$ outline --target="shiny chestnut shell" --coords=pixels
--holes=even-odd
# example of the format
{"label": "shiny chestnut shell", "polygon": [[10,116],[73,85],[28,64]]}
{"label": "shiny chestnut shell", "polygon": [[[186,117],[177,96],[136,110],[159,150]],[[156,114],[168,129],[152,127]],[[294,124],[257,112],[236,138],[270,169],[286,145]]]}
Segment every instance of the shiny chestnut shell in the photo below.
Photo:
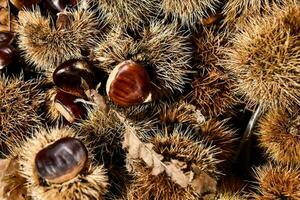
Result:
{"label": "shiny chestnut shell", "polygon": [[108,79],[106,87],[107,92],[111,100],[118,105],[122,107],[126,107],[145,102],[151,95],[150,91],[151,89],[151,82],[148,74],[145,68],[141,65],[133,61],[129,60],[123,62],[117,66],[111,73]]}
{"label": "shiny chestnut shell", "polygon": [[47,5],[53,10],[54,10],[58,12],[60,12],[64,11],[66,7],[72,7],[76,5],[77,5],[77,4],[79,0],[46,0]]}
{"label": "shiny chestnut shell", "polygon": [[6,45],[1,45],[0,48],[0,69],[2,69],[6,67],[7,66],[12,63],[14,55],[15,55],[15,50],[11,45],[5,44]]}
{"label": "shiny chestnut shell", "polygon": [[83,86],[83,82],[81,81],[85,81],[90,89],[95,87],[95,72],[92,65],[86,60],[82,59],[73,59],[63,63],[59,66],[57,67],[53,73],[53,80],[56,86],[65,92],[79,97],[85,97],[85,92]]}
{"label": "shiny chestnut shell", "polygon": [[68,122],[72,123],[77,119],[84,118],[86,114],[86,110],[84,106],[80,103],[76,103],[74,102],[77,98],[77,97],[59,90],[55,96],[54,102],[57,109],[64,117]]}
{"label": "shiny chestnut shell", "polygon": [[78,175],[84,168],[88,158],[88,153],[86,148],[83,143],[79,140],[74,138],[69,137],[65,137],[57,141],[38,152],[35,158],[35,165],[38,173],[40,177],[44,179],[50,183],[62,183],[72,179]]}

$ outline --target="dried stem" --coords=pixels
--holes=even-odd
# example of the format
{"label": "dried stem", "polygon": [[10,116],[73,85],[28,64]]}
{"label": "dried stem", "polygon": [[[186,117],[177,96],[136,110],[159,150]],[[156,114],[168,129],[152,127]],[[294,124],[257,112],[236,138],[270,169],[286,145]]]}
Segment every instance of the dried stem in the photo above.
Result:
{"label": "dried stem", "polygon": [[260,104],[256,109],[254,113],[252,115],[245,130],[242,138],[238,149],[237,152],[236,156],[234,160],[234,163],[236,163],[238,159],[242,149],[249,141],[253,133],[253,130],[255,126],[256,125],[258,120],[263,112],[263,106]]}

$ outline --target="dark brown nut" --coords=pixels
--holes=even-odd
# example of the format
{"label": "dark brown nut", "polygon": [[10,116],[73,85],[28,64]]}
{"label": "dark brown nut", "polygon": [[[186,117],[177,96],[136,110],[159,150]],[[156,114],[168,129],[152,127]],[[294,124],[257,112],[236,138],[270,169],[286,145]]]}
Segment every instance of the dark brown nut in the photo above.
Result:
{"label": "dark brown nut", "polygon": [[5,44],[7,45],[1,45],[0,48],[0,70],[4,68],[10,64],[12,63],[14,55],[15,55],[15,50],[11,45]]}
{"label": "dark brown nut", "polygon": [[12,44],[10,43],[12,42],[14,38],[14,34],[13,34],[10,32],[2,32],[4,31],[0,32],[0,45],[8,44]]}
{"label": "dark brown nut", "polygon": [[122,107],[126,107],[151,101],[151,82],[149,76],[147,72],[143,66],[131,60],[127,60],[117,65],[111,73],[108,79],[106,87],[106,91],[111,100],[118,105]]}
{"label": "dark brown nut", "polygon": [[78,1],[79,0],[46,0],[47,5],[52,9],[58,12],[62,12],[63,11],[68,7],[72,7],[76,5],[77,5]]}
{"label": "dark brown nut", "polygon": [[84,106],[80,103],[75,103],[75,101],[77,97],[69,94],[62,91],[58,91],[55,97],[54,102],[55,107],[64,117],[68,122],[72,123],[77,119],[83,118],[85,117],[87,112]]}
{"label": "dark brown nut", "polygon": [[67,137],[61,139],[46,147],[37,153],[35,159],[35,163],[38,174],[42,178],[50,183],[62,183],[70,180],[77,176],[84,168],[88,159],[88,153],[86,148],[84,144],[79,140],[71,137]]}
{"label": "dark brown nut", "polygon": [[85,97],[85,90],[94,88],[96,84],[95,83],[95,74],[94,70],[92,66],[87,60],[79,59],[74,59],[67,61],[62,64],[58,67],[57,67],[53,73],[53,80],[56,86],[65,92],[79,97]]}
{"label": "dark brown nut", "polygon": [[10,0],[11,3],[19,10],[26,8],[32,8],[32,6],[39,3],[41,1],[39,0]]}

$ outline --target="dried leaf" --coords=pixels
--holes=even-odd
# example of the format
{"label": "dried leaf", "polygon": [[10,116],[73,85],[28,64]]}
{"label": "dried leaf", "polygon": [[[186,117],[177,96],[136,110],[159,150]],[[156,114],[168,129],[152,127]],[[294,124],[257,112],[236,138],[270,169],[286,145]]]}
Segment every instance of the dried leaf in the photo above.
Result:
{"label": "dried leaf", "polygon": [[201,194],[209,192],[216,192],[216,180],[211,177],[210,176],[194,166],[190,171],[186,172],[182,171],[187,169],[187,163],[176,160],[172,160],[168,162],[163,162],[163,155],[156,153],[153,149],[153,144],[148,143],[144,143],[139,139],[137,135],[137,131],[126,123],[125,119],[118,115],[121,121],[125,123],[126,127],[123,144],[123,148],[126,148],[128,152],[127,159],[142,159],[149,168],[152,168],[152,175],[156,176],[164,172],[170,177],[172,181],[184,188],[190,186],[194,188],[197,192]]}
{"label": "dried leaf", "polygon": [[19,176],[18,173],[18,164],[15,159],[2,159],[4,160],[0,160],[0,199],[3,200],[25,200],[27,196],[27,192],[25,186],[24,187],[25,181],[25,179]]}
{"label": "dried leaf", "polygon": [[6,173],[7,173],[7,169],[11,161],[8,159],[1,159],[0,162],[0,199],[5,199],[3,200],[7,199],[4,197],[5,193],[4,191],[5,185],[3,182],[3,178]]}
{"label": "dried leaf", "polygon": [[206,193],[212,194],[216,193],[217,185],[217,181],[211,177],[206,173],[204,172],[199,173],[201,174],[196,174],[194,179],[191,183],[191,185],[195,190],[200,192],[201,194]]}
{"label": "dried leaf", "polygon": [[184,105],[185,109],[193,111],[193,115],[192,113],[193,116],[196,120],[199,125],[204,123],[206,120],[204,116],[199,109],[195,108],[197,107],[191,104],[186,104]]}
{"label": "dried leaf", "polygon": [[5,8],[9,7],[8,6],[8,0],[0,0],[0,7]]}
{"label": "dried leaf", "polygon": [[0,8],[0,24],[5,25],[7,25],[9,21],[9,11],[5,8]]}
{"label": "dried leaf", "polygon": [[10,163],[10,160],[8,159],[1,159],[0,162],[0,179],[2,177],[5,172],[6,174],[6,169],[7,169]]}
{"label": "dried leaf", "polygon": [[89,90],[89,86],[87,82],[81,77],[81,85],[80,86],[84,91]]}
{"label": "dried leaf", "polygon": [[10,29],[10,10],[9,5],[7,0],[0,0],[0,31],[9,31]]}
{"label": "dried leaf", "polygon": [[[172,179],[172,180],[178,184],[183,187],[187,187],[189,185],[190,181],[190,177],[185,175],[182,171],[180,166],[179,168],[175,160],[172,160],[172,162],[166,166],[166,172]],[[178,160],[177,162],[179,162]]]}

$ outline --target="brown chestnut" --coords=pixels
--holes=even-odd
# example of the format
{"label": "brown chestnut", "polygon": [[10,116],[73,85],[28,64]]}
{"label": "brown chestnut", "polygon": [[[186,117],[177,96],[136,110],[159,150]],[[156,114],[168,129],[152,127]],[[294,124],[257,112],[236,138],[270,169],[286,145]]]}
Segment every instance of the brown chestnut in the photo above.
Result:
{"label": "brown chestnut", "polygon": [[65,137],[51,144],[38,152],[35,158],[35,165],[39,176],[50,183],[62,183],[70,180],[77,176],[84,168],[88,159],[88,152],[84,144],[80,140],[73,138],[69,137]]}
{"label": "brown chestnut", "polygon": [[59,29],[66,29],[70,28],[73,20],[73,16],[72,13],[68,12],[64,12],[66,11],[57,13],[56,28]]}
{"label": "brown chestnut", "polygon": [[46,0],[47,5],[52,9],[58,12],[62,12],[63,11],[68,7],[72,7],[76,5],[77,5],[78,1],[79,0]]}
{"label": "brown chestnut", "polygon": [[64,117],[68,122],[72,123],[77,119],[84,118],[84,117],[86,114],[86,110],[84,106],[80,103],[75,103],[75,101],[77,97],[70,94],[66,93],[62,91],[58,91],[55,97],[54,102],[55,107]]}
{"label": "brown chestnut", "polygon": [[5,32],[1,31],[0,34],[0,45],[9,44],[11,44],[14,38],[14,34],[10,32]]}
{"label": "brown chestnut", "polygon": [[39,3],[40,0],[10,0],[11,3],[19,10],[26,8],[30,8],[34,5]]}
{"label": "brown chestnut", "polygon": [[209,16],[209,17],[202,19],[202,24],[206,26],[208,26],[216,24],[221,21],[224,17],[225,16],[219,13],[217,13],[217,14]]}
{"label": "brown chestnut", "polygon": [[130,60],[128,60],[123,62],[116,66],[110,74],[106,86],[106,91],[111,100],[118,105],[122,107],[126,107],[151,101],[151,82],[148,74],[145,68],[140,64]]}
{"label": "brown chestnut", "polygon": [[1,45],[0,48],[0,70],[4,68],[10,64],[12,63],[14,55],[15,55],[15,51],[14,49],[11,45],[5,44],[7,45]]}
{"label": "brown chestnut", "polygon": [[[73,59],[63,63],[58,67],[57,67],[53,73],[53,80],[56,86],[65,92],[79,97],[85,97],[85,90],[94,88],[96,84],[95,83],[95,73],[93,67],[87,60],[81,59]],[[90,88],[85,88],[85,87],[89,87]]]}

